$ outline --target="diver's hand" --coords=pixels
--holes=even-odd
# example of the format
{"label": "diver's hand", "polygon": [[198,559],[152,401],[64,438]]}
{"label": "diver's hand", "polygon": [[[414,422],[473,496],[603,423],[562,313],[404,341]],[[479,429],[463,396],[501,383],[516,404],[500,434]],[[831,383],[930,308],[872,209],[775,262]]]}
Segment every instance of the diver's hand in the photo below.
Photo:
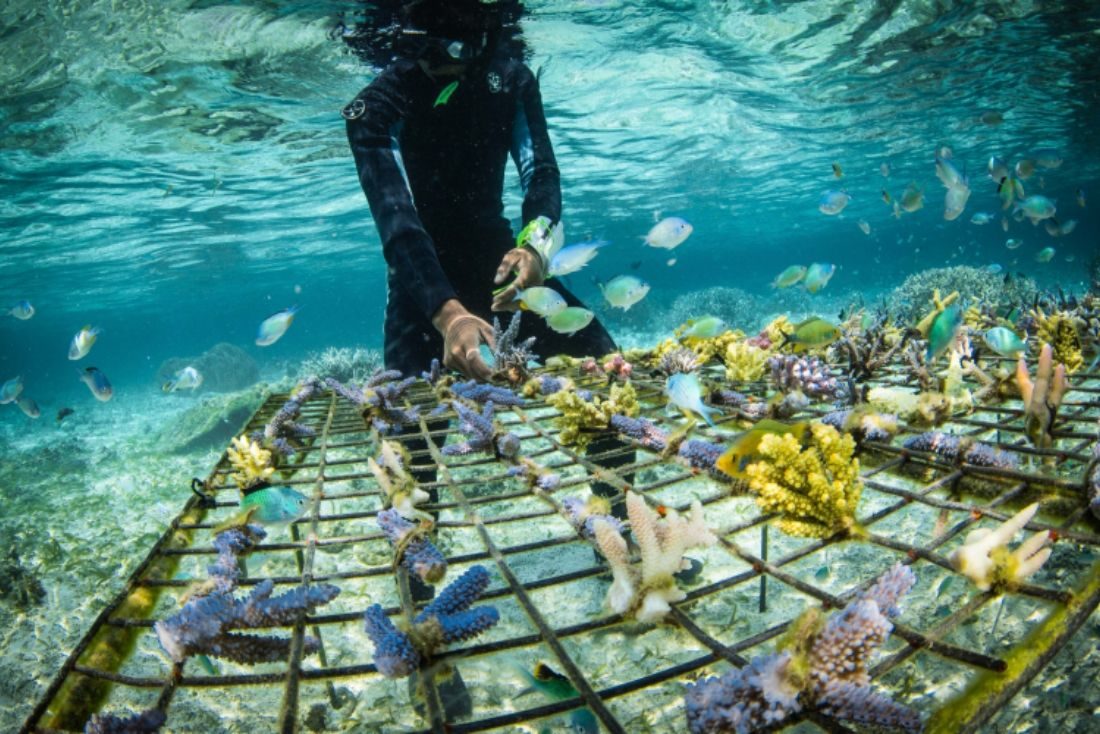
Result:
{"label": "diver's hand", "polygon": [[512,272],[516,276],[505,288],[495,293],[491,309],[495,311],[515,311],[519,307],[515,299],[519,290],[541,285],[544,281],[544,264],[538,253],[528,246],[511,250],[503,257],[494,279],[495,284],[502,284]]}
{"label": "diver's hand", "polygon": [[493,346],[493,332],[489,324],[480,318],[470,313],[456,300],[452,299],[444,303],[433,319],[433,324],[444,338],[443,362],[446,367],[456,370],[471,378],[488,382],[493,372],[481,358],[479,346],[483,343]]}

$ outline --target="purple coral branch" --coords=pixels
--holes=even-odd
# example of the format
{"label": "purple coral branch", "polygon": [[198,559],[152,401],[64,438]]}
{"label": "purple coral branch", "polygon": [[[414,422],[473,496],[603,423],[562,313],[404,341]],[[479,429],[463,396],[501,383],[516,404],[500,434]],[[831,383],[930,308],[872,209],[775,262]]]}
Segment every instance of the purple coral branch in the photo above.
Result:
{"label": "purple coral branch", "polygon": [[112,714],[93,714],[85,725],[84,734],[154,734],[159,731],[166,721],[167,717],[163,711],[156,709],[152,709],[128,716],[120,716]]}
{"label": "purple coral branch", "polygon": [[520,439],[512,433],[499,433],[493,421],[494,406],[492,400],[486,403],[481,414],[459,401],[455,401],[452,405],[459,418],[459,431],[468,438],[465,442],[444,446],[442,454],[452,456],[461,456],[479,452],[492,453],[500,458],[513,459],[520,453]]}
{"label": "purple coral branch", "polygon": [[394,508],[379,512],[376,519],[380,528],[396,549],[401,549],[400,561],[410,572],[415,574],[426,583],[433,584],[441,580],[446,574],[447,562],[442,554],[426,534],[416,534],[420,526],[405,519]]}
{"label": "purple coral branch", "polygon": [[938,431],[930,431],[906,439],[902,445],[906,449],[933,453],[951,462],[964,462],[979,466],[1007,469],[1017,469],[1019,465],[1019,457],[1014,453],[1002,450],[982,442]]}
{"label": "purple coral branch", "polygon": [[781,354],[770,357],[768,363],[773,381],[782,392],[800,391],[809,397],[817,399],[834,399],[839,397],[843,387],[831,373],[827,365],[823,363],[816,357],[798,357],[794,355]]}

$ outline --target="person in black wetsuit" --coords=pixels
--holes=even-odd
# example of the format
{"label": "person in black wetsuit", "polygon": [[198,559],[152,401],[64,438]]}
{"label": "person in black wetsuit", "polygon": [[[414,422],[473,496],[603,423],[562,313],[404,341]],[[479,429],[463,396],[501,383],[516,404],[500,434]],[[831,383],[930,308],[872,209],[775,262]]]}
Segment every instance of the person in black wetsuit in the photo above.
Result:
{"label": "person in black wetsuit", "polygon": [[[561,218],[560,179],[546,124],[537,78],[522,60],[502,50],[500,40],[507,3],[478,0],[420,0],[404,7],[404,33],[420,40],[415,55],[395,59],[343,110],[351,150],[382,244],[388,268],[384,339],[385,366],[413,375],[427,369],[432,359],[442,356],[444,364],[473,378],[488,379],[491,372],[478,353],[479,344],[492,342],[491,311],[509,310],[517,289],[543,284],[560,292],[570,306],[582,304],[555,279],[544,283],[549,265],[528,239],[515,240],[503,210],[503,183],[509,155],[516,164],[523,189],[522,221],[529,224],[523,232],[544,232]],[[597,320],[573,335],[556,334],[539,318],[529,317],[523,320],[520,337],[536,336],[534,351],[544,358],[556,354],[601,356],[615,350],[613,339]],[[512,278],[494,298],[493,290]]]}

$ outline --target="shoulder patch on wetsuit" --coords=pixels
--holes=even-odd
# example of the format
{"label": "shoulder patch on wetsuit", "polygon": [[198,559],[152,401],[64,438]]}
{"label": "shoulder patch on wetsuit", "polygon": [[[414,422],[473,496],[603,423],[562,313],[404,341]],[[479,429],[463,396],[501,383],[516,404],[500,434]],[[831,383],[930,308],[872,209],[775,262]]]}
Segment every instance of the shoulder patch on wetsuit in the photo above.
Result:
{"label": "shoulder patch on wetsuit", "polygon": [[502,82],[500,74],[495,71],[489,71],[486,77],[487,85],[490,93],[499,93],[502,88]]}
{"label": "shoulder patch on wetsuit", "polygon": [[344,118],[348,120],[352,120],[357,119],[365,113],[366,109],[366,104],[362,99],[356,98],[342,109],[341,113]]}

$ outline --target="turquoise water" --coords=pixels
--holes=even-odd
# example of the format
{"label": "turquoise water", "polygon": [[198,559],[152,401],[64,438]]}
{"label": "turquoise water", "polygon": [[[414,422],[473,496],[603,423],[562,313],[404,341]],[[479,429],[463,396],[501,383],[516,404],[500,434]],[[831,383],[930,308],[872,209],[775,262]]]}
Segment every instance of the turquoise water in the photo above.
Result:
{"label": "turquoise water", "polygon": [[[51,615],[0,608],[6,651],[0,690],[0,730],[20,721],[73,644],[185,499],[187,478],[208,473],[218,451],[170,452],[149,438],[202,397],[160,394],[157,371],[166,359],[199,354],[220,341],[238,345],[255,359],[265,381],[285,378],[304,357],[329,346],[381,348],[385,263],[347,145],[340,110],[373,76],[331,31],[358,16],[354,2],[69,1],[5,0],[0,18],[0,307],[27,298],[38,311],[30,321],[0,317],[0,383],[19,374],[44,415],[33,422],[12,406],[0,406],[2,538],[20,538],[22,564],[41,573]],[[877,302],[917,271],[951,265],[998,266],[1048,287],[1083,293],[1100,231],[1100,5],[1076,2],[779,2],[536,0],[523,23],[562,175],[567,242],[596,238],[613,243],[568,283],[625,345],[655,344],[694,311],[701,288],[735,288],[758,299],[741,312],[746,330],[779,313],[832,315],[855,299]],[[1061,238],[1003,212],[985,163],[995,154],[1012,164],[1041,149],[1055,150],[1064,162],[1023,182],[1026,190],[1056,200],[1059,222],[1078,221],[1075,230]],[[946,222],[933,156],[944,145],[970,177],[972,194],[962,217]],[[821,294],[772,290],[770,283],[788,264],[834,262],[838,272]],[[653,286],[646,299],[624,314],[603,304],[597,284],[623,272],[637,274]],[[676,215],[693,223],[693,236],[672,252],[642,247],[641,238],[659,217]],[[252,344],[261,319],[293,303],[303,308],[286,336],[269,348]],[[77,379],[73,365],[100,367],[115,385],[111,403],[98,403]],[[77,363],[65,359],[69,340],[86,323],[104,329],[90,356]],[[881,192],[898,199],[911,181],[925,191],[925,207],[895,219]],[[839,216],[817,211],[823,191],[843,188],[853,199]],[[505,213],[519,225],[519,181],[510,171]],[[59,426],[53,416],[64,405],[77,412]],[[970,223],[977,211],[995,214],[986,226]],[[1057,249],[1049,263],[1034,259],[1048,245]]]}

